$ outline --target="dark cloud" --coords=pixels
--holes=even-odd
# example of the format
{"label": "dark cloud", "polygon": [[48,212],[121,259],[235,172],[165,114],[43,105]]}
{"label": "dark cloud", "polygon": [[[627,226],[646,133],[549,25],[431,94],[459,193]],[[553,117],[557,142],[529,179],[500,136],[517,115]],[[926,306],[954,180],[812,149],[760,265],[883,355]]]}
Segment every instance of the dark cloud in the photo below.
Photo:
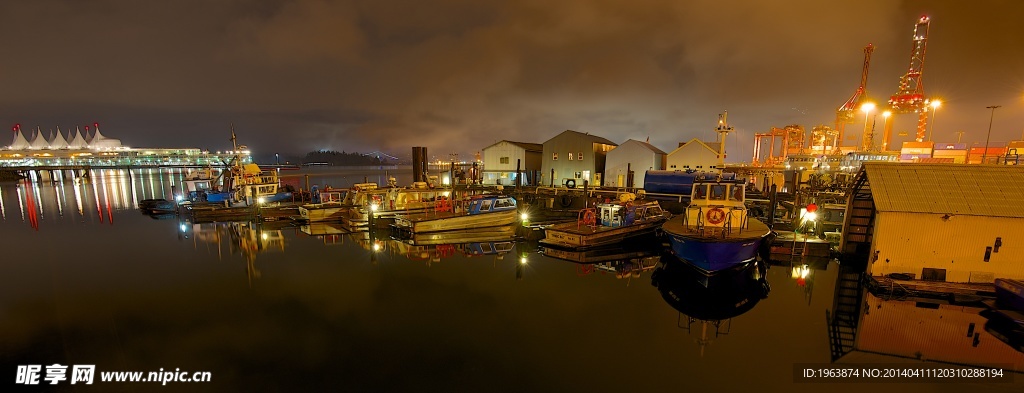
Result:
{"label": "dark cloud", "polygon": [[[937,114],[935,140],[954,140],[956,130],[966,130],[965,141],[983,141],[988,119],[987,105],[1004,105],[997,113],[992,141],[1015,139],[1024,123],[1024,56],[1015,47],[1023,36],[1015,26],[1024,4],[1013,1],[865,1],[853,3],[794,0],[781,2],[659,1],[399,1],[255,0],[154,2],[41,0],[0,4],[0,25],[8,60],[0,64],[2,119],[15,123],[70,126],[75,122],[104,121],[106,133],[135,145],[189,145],[217,147],[232,122],[248,145],[266,156],[272,151],[300,152],[313,149],[382,150],[405,156],[412,144],[471,153],[501,138],[541,142],[565,129],[578,129],[616,140],[647,138],[664,149],[695,136],[709,138],[718,113],[727,109],[737,131],[729,159],[746,159],[753,133],[788,124],[833,124],[834,110],[856,90],[864,45],[876,44],[868,90],[873,99],[882,101],[892,94],[909,61],[913,22],[923,13],[933,17],[924,78],[927,92],[948,102]],[[914,119],[898,117],[895,129],[913,131]]]}

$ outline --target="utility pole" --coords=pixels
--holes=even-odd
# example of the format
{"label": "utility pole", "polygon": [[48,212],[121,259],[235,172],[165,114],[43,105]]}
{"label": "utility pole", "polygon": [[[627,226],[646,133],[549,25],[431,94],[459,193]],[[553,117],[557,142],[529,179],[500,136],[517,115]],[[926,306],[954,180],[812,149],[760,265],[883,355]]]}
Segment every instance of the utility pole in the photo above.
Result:
{"label": "utility pole", "polygon": [[965,132],[963,131],[957,131],[956,133],[958,136],[957,144],[961,143],[961,141],[962,137]]}

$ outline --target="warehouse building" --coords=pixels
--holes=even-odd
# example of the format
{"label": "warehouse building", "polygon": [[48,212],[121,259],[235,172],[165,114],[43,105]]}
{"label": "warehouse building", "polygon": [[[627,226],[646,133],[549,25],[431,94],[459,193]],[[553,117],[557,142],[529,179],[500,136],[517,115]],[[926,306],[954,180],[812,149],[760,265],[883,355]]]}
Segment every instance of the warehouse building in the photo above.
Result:
{"label": "warehouse building", "polygon": [[1024,173],[1024,168],[1016,166],[971,166],[967,165],[876,162],[865,162],[855,180],[849,198],[842,239],[843,253],[853,260],[867,262],[867,272],[876,277],[900,272],[916,279],[936,281],[990,283],[996,278],[1024,278],[1024,225]]}

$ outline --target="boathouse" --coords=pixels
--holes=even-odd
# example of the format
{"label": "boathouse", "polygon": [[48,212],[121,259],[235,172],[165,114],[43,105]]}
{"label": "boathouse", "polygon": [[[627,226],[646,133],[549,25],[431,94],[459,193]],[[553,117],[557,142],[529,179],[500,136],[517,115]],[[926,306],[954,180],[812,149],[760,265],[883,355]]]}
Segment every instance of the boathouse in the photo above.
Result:
{"label": "boathouse", "polygon": [[482,180],[483,184],[511,185],[516,183],[517,161],[520,172],[524,178],[520,184],[525,185],[536,185],[541,170],[543,145],[536,143],[528,143],[503,140],[482,149],[483,164]]}
{"label": "boathouse", "polygon": [[865,162],[858,173],[850,190],[842,241],[844,256],[852,260],[867,263],[867,272],[875,277],[901,272],[916,279],[937,281],[991,283],[996,278],[1024,278],[1024,215],[1024,168],[1015,166]]}
{"label": "boathouse", "polygon": [[649,143],[630,139],[608,152],[606,159],[604,186],[613,187],[628,187],[643,188],[646,170],[663,170],[665,165],[666,153]]}
{"label": "boathouse", "polygon": [[685,143],[680,143],[678,147],[667,155],[666,160],[667,170],[679,170],[683,171],[690,169],[700,172],[720,171],[717,167],[719,160],[720,142],[706,142],[695,138]]}
{"label": "boathouse", "polygon": [[543,143],[541,184],[558,186],[567,184],[582,187],[584,179],[595,185],[601,184],[602,175],[604,171],[607,153],[618,145],[613,142],[600,136],[567,130]]}

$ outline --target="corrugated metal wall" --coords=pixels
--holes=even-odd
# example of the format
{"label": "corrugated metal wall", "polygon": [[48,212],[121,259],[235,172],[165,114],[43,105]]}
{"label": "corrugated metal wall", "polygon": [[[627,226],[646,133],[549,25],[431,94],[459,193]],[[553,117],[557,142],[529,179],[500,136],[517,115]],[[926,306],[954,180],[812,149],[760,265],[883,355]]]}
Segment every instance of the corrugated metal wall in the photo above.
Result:
{"label": "corrugated metal wall", "polygon": [[[872,275],[882,275],[890,273],[911,273],[920,278],[924,267],[946,269],[946,282],[970,282],[974,271],[975,281],[982,277],[984,272],[993,273],[995,278],[1024,278],[1024,229],[1024,218],[1011,218],[955,215],[947,216],[942,214],[922,213],[880,212],[876,216],[872,255],[868,269]],[[993,247],[989,262],[985,262],[986,247]],[[1001,246],[995,251],[996,238],[1001,238]]]}
{"label": "corrugated metal wall", "polygon": [[[962,364],[989,365],[997,363],[1004,364],[1013,364],[1015,370],[1024,372],[1024,355],[1000,341],[984,330],[986,319],[978,314],[979,309],[959,306],[942,305],[935,309],[917,307],[914,301],[881,300],[867,293],[865,300],[867,312],[860,319],[855,346],[856,350],[913,358],[919,355],[922,359]],[[967,334],[973,322],[974,326],[973,332],[979,335],[978,345],[974,346],[974,336]]]}

